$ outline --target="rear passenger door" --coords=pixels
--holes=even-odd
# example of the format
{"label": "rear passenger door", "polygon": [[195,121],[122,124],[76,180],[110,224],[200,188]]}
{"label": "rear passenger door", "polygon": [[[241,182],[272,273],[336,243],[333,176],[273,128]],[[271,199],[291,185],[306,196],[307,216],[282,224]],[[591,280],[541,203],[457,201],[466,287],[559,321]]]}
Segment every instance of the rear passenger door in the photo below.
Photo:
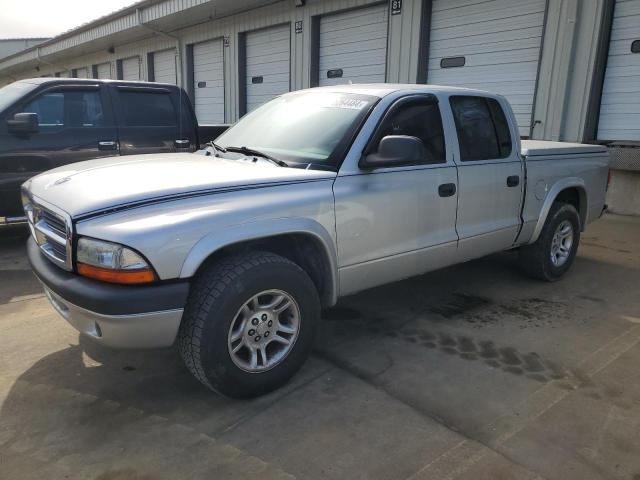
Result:
{"label": "rear passenger door", "polygon": [[456,227],[460,238],[458,252],[459,260],[463,261],[505,249],[512,245],[519,229],[523,182],[523,167],[521,158],[513,140],[518,133],[509,123],[500,102],[493,98],[478,96],[451,96],[449,99],[457,133],[459,152],[457,156],[459,191]]}
{"label": "rear passenger door", "polygon": [[114,87],[115,102],[118,114],[118,132],[121,155],[188,151],[192,151],[197,147],[195,127],[192,113],[184,99],[173,90],[161,87],[145,87],[121,85]]}

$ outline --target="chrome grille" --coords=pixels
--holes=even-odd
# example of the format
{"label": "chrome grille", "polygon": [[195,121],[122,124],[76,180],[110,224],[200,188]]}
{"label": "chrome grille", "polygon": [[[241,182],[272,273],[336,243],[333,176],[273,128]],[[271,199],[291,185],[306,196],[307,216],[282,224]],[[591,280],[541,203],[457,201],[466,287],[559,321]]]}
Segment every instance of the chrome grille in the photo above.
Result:
{"label": "chrome grille", "polygon": [[72,270],[71,255],[71,238],[69,222],[63,215],[55,212],[50,209],[32,201],[29,205],[24,205],[32,235],[43,253],[52,261],[59,266],[67,270]]}

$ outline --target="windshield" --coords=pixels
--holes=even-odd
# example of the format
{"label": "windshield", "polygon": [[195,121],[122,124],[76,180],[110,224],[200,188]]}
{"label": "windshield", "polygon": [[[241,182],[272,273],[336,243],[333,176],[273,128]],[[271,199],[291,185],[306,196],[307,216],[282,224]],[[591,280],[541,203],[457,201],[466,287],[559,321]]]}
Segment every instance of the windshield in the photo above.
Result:
{"label": "windshield", "polygon": [[355,94],[318,91],[308,91],[282,96],[271,101],[245,116],[235,125],[217,139],[216,143],[223,147],[245,147],[267,153],[275,158],[291,163],[318,164],[336,167],[340,161],[339,157],[348,146],[353,135],[360,126],[377,97]]}
{"label": "windshield", "polygon": [[39,85],[25,82],[15,82],[4,87],[0,88],[0,112],[1,112],[14,103],[26,94],[35,89]]}

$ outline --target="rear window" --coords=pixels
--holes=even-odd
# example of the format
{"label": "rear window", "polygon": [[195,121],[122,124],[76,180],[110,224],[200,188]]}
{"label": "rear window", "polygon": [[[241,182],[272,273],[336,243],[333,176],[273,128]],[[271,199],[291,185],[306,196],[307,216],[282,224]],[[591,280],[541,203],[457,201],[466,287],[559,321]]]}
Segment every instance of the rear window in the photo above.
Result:
{"label": "rear window", "polygon": [[457,130],[461,161],[476,161],[506,158],[511,154],[511,137],[508,123],[501,106],[495,99],[476,96],[452,96],[450,102]]}
{"label": "rear window", "polygon": [[172,101],[170,93],[149,91],[133,91],[123,90],[119,92],[121,101],[124,125],[129,126],[173,126],[177,125],[177,113]]}

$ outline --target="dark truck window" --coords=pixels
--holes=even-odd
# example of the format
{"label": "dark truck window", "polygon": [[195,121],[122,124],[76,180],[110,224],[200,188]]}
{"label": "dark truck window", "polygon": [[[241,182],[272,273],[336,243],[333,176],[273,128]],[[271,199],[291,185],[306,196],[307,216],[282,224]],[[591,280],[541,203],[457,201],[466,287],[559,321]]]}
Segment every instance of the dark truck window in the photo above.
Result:
{"label": "dark truck window", "polygon": [[177,125],[177,114],[169,92],[142,91],[126,90],[122,89],[120,95],[125,126],[173,126]]}
{"label": "dark truck window", "polygon": [[455,121],[460,151],[461,161],[475,161],[505,158],[511,154],[511,139],[508,122],[500,105],[495,99],[475,96],[452,96],[450,101]]}
{"label": "dark truck window", "polygon": [[37,113],[39,126],[48,129],[54,129],[66,127],[99,127],[105,124],[104,113],[99,90],[75,90],[49,91],[37,97],[22,108],[21,113]]}
{"label": "dark truck window", "polygon": [[416,137],[423,141],[426,153],[424,164],[445,163],[445,148],[442,122],[438,104],[427,100],[417,100],[399,106],[393,110],[389,116],[385,118],[377,137],[378,141],[389,135],[403,135]]}

